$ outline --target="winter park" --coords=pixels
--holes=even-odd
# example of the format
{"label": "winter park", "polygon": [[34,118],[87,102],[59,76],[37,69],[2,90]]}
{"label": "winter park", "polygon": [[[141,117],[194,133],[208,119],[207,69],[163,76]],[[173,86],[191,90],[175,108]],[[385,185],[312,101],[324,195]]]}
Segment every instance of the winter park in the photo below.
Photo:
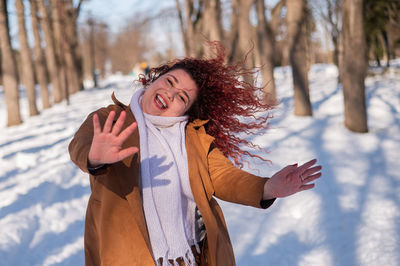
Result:
{"label": "winter park", "polygon": [[[225,1],[166,1],[155,10],[136,1],[136,11],[149,15],[132,17],[129,11],[135,6],[124,1],[113,7],[106,1],[33,1],[0,1],[0,35],[2,68],[0,76],[0,266],[85,265],[85,221],[91,201],[97,201],[89,176],[74,164],[69,153],[69,144],[90,113],[113,104],[112,94],[125,105],[133,103],[133,98],[144,86],[137,81],[139,74],[146,75],[148,70],[175,58],[192,57],[213,57],[212,49],[203,43],[205,39],[222,41],[227,53],[226,64],[244,63],[245,69],[254,69],[250,78],[245,75],[239,78],[261,88],[268,81],[265,90],[277,103],[271,110],[254,112],[254,117],[268,117],[268,129],[240,132],[235,135],[255,145],[249,147],[242,143],[239,148],[269,160],[265,161],[248,155],[240,158],[244,171],[256,176],[271,177],[285,167],[297,163],[301,165],[316,157],[321,168],[322,177],[312,181],[314,188],[279,198],[267,209],[241,205],[219,199],[216,180],[213,196],[221,207],[232,246],[236,265],[323,266],[400,266],[400,84],[400,4],[394,1],[347,0]],[[104,17],[110,11],[119,13],[125,27],[114,29]],[[165,50],[160,50],[154,37],[162,26],[167,33]],[[125,218],[113,217],[108,213],[101,213],[104,225],[109,219],[126,226]],[[173,101],[159,96],[153,102],[167,110]],[[116,235],[118,230],[129,229],[114,227],[100,230]],[[146,181],[140,181],[141,193],[138,198],[145,198]],[[205,211],[199,208],[204,217],[206,232],[210,235]],[[101,265],[111,265],[120,261],[115,257]],[[214,31],[222,20],[225,24],[218,34]],[[236,32],[238,40],[235,47],[230,35]],[[183,4],[191,5],[193,14],[188,14]],[[245,123],[252,118],[238,116],[237,120]],[[222,265],[210,259],[206,265]],[[48,52],[49,42],[53,42],[53,52]],[[147,230],[151,231],[152,226],[146,217]],[[137,259],[134,265],[149,265]],[[241,38],[254,40],[255,47]],[[20,29],[26,24],[25,39]],[[86,259],[86,265],[97,265],[91,261]],[[200,14],[208,20],[195,19]],[[259,32],[267,26],[272,31]],[[241,61],[246,55],[253,60]],[[340,48],[334,41],[339,36]],[[111,197],[120,195],[112,190]],[[110,208],[124,209],[119,205]],[[141,145],[141,157],[145,155]]]}

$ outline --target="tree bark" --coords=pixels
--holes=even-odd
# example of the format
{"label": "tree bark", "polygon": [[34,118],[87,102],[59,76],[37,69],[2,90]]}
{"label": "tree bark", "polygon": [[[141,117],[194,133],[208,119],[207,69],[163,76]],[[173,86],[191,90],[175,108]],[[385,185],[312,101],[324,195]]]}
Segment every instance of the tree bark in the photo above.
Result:
{"label": "tree bark", "polygon": [[298,116],[312,116],[312,110],[309,93],[308,71],[307,56],[306,52],[307,50],[307,46],[305,22],[305,5],[307,4],[305,0],[286,0],[287,10],[287,20],[288,42],[290,63],[292,68],[293,83],[294,91],[294,113]]}
{"label": "tree bark", "polygon": [[228,58],[228,63],[232,63],[236,60],[238,51],[238,41],[239,37],[238,28],[238,0],[233,0],[231,1],[232,9],[231,22],[231,26],[230,31],[228,37],[228,41],[230,45],[230,50]]}
{"label": "tree bark", "polygon": [[344,100],[344,111],[345,119],[344,123],[347,128],[352,131],[361,133],[368,132],[366,107],[365,96],[365,84],[364,84],[367,68],[366,45],[366,38],[364,28],[364,22],[362,10],[363,10],[363,0],[344,0],[343,4],[342,19],[342,34],[343,52],[341,67],[341,76],[343,88]]}
{"label": "tree bark", "polygon": [[[333,46],[333,62],[337,67],[339,70],[340,52],[340,46],[341,48],[340,39],[340,20],[342,8],[342,0],[325,0],[326,4],[327,14],[322,14],[323,19],[329,24],[330,28],[329,32],[330,36]],[[340,74],[338,77],[338,81],[340,84]]]}
{"label": "tree bark", "polygon": [[[221,5],[220,0],[206,0],[204,6],[204,28],[206,36],[210,41],[217,41],[221,42],[223,39],[223,33],[221,17]],[[205,53],[206,56],[212,56],[212,51],[206,46]]]}
{"label": "tree bark", "polygon": [[29,108],[29,113],[31,117],[39,113],[37,108],[36,101],[36,95],[33,65],[27,38],[27,36],[25,24],[24,5],[22,0],[16,0],[15,4],[16,6],[18,21],[18,33],[20,45],[21,60],[22,68],[22,79],[24,84],[26,88],[27,95]]}
{"label": "tree bark", "polygon": [[70,44],[66,39],[70,39],[67,33],[70,35],[71,27],[74,27],[74,22],[67,11],[65,5],[65,1],[57,1],[57,8],[60,14],[60,21],[63,26],[61,29],[61,48],[63,57],[61,57],[64,68],[66,80],[65,85],[68,89],[66,92],[68,95],[76,92],[80,90],[79,77],[77,73],[77,69],[75,67],[73,52],[73,50]]}
{"label": "tree bark", "polygon": [[203,47],[198,45],[198,37],[196,33],[201,32],[203,11],[202,8],[203,2],[197,2],[197,8],[195,7],[195,3],[191,0],[185,0],[186,24],[186,34],[188,42],[188,48],[189,53],[185,55],[192,57],[201,57],[203,51]]}
{"label": "tree bark", "polygon": [[56,55],[54,41],[54,36],[50,25],[50,21],[44,2],[40,0],[36,0],[38,5],[39,12],[41,17],[41,23],[44,34],[46,44],[45,49],[46,56],[46,60],[52,85],[53,94],[53,98],[55,103],[61,102],[62,98],[62,94],[59,75],[59,70]]}
{"label": "tree bark", "polygon": [[276,104],[277,102],[276,90],[274,76],[274,63],[275,37],[270,26],[267,21],[265,15],[265,7],[264,0],[257,0],[256,4],[257,8],[257,43],[256,50],[259,57],[260,63],[262,67],[261,73],[263,82],[265,95],[264,98],[264,103]]}
{"label": "tree bark", "polygon": [[183,18],[183,14],[182,8],[180,4],[180,0],[176,0],[176,7],[180,24],[180,25],[182,36],[184,47],[185,53],[187,56],[190,52],[190,50],[188,36],[185,26]]}
{"label": "tree bark", "polygon": [[42,109],[46,109],[51,107],[49,97],[48,85],[47,74],[44,55],[43,50],[41,46],[41,41],[39,25],[37,14],[38,13],[37,8],[36,0],[30,0],[31,17],[32,25],[32,29],[34,37],[34,63],[36,71],[36,75],[40,88],[42,103]]}
{"label": "tree bark", "polygon": [[[83,89],[83,69],[82,58],[80,49],[79,45],[77,29],[77,19],[79,15],[82,0],[78,1],[77,7],[74,7],[73,0],[69,0],[65,2],[66,24],[65,30],[66,34],[67,49],[66,60],[68,72],[71,77],[71,93],[74,93]],[[72,59],[72,63],[70,62]]]}
{"label": "tree bark", "polygon": [[7,109],[7,126],[17,125],[22,123],[20,112],[19,98],[18,83],[16,67],[16,64],[10,41],[7,10],[7,0],[0,0],[0,41],[1,57],[2,77]]}
{"label": "tree bark", "polygon": [[63,99],[67,99],[67,91],[66,93],[67,85],[67,81],[66,77],[65,64],[63,64],[64,60],[63,61],[64,52],[62,48],[63,44],[63,37],[61,27],[65,27],[62,23],[59,12],[58,2],[60,3],[63,1],[55,0],[50,0],[52,28],[54,40],[56,59],[58,70],[58,77],[59,75],[61,94]]}
{"label": "tree bark", "polygon": [[390,67],[390,48],[388,40],[388,35],[386,30],[384,28],[382,31],[381,29],[381,33],[383,40],[385,49],[386,57],[386,66],[387,68]]}
{"label": "tree bark", "polygon": [[[254,0],[238,0],[238,10],[237,8],[238,14],[238,58],[244,61],[245,68],[249,71],[253,71],[254,65],[253,60],[251,52],[255,44],[255,37],[253,27],[250,23],[250,10],[253,4],[254,4]],[[245,75],[244,78],[245,81],[250,84],[253,84],[254,78],[250,75]]]}
{"label": "tree bark", "polygon": [[[196,11],[193,0],[184,0],[184,8],[181,7],[180,0],[176,0],[176,7],[178,14],[182,35],[185,52],[185,55],[191,57],[196,57],[200,55],[198,48],[196,44],[196,30],[199,25],[200,18],[201,14],[200,8],[197,9],[197,14],[194,12]],[[198,5],[203,4],[199,2]]]}

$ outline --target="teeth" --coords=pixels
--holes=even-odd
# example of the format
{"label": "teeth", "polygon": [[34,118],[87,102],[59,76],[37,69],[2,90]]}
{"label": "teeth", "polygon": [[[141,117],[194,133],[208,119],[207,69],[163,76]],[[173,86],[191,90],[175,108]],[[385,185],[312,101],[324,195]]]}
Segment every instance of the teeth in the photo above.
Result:
{"label": "teeth", "polygon": [[167,108],[167,106],[163,98],[159,95],[157,95],[157,98],[160,103],[161,103],[163,108]]}

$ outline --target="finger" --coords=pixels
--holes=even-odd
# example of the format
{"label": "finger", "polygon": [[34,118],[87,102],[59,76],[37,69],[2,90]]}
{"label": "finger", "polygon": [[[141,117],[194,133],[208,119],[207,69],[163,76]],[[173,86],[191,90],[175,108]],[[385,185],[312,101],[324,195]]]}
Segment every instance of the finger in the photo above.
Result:
{"label": "finger", "polygon": [[115,116],[115,111],[111,111],[108,116],[106,121],[104,125],[103,132],[108,133],[111,131],[112,124]]}
{"label": "finger", "polygon": [[301,186],[299,191],[302,191],[311,189],[315,187],[315,184],[306,184]]}
{"label": "finger", "polygon": [[138,123],[134,122],[121,132],[118,137],[118,141],[122,143],[123,142],[135,131],[137,127],[137,124]]}
{"label": "finger", "polygon": [[300,174],[304,173],[304,171],[314,165],[317,161],[318,160],[314,159],[312,160],[311,160],[305,163],[297,168],[296,173]]}
{"label": "finger", "polygon": [[310,168],[304,171],[302,174],[303,177],[306,177],[315,173],[321,170],[322,168],[322,166],[317,166]]}
{"label": "finger", "polygon": [[101,133],[101,127],[99,121],[98,115],[95,113],[93,116],[93,127],[94,135],[96,135],[100,133]]}
{"label": "finger", "polygon": [[306,178],[304,178],[304,183],[308,183],[313,181],[321,177],[322,175],[322,173],[318,173],[311,175]]}
{"label": "finger", "polygon": [[112,129],[112,132],[110,132],[114,135],[118,135],[119,131],[120,132],[123,125],[125,121],[126,116],[126,112],[124,111],[122,111],[115,124]]}
{"label": "finger", "polygon": [[133,155],[139,151],[140,150],[136,147],[131,147],[127,148],[123,150],[121,150],[118,154],[119,160],[122,160],[132,155]]}

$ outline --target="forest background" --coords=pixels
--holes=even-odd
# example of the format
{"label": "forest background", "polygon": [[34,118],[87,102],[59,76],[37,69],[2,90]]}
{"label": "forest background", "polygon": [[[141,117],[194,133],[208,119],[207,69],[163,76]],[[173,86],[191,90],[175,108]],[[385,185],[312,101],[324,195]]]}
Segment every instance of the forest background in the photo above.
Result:
{"label": "forest background", "polygon": [[[282,0],[278,1],[250,0],[191,0],[161,1],[156,4],[149,1],[132,1],[113,5],[110,1],[60,0],[0,0],[1,79],[7,106],[7,127],[22,123],[19,100],[19,83],[25,87],[29,103],[29,113],[32,117],[45,109],[64,100],[68,103],[70,95],[91,86],[97,87],[98,79],[104,78],[113,73],[131,74],[136,75],[143,70],[179,56],[209,57],[213,55],[205,41],[220,41],[227,49],[227,63],[244,62],[246,69],[257,69],[266,94],[265,101],[277,103],[274,75],[274,67],[290,65],[293,71],[294,113],[299,116],[312,116],[312,107],[310,101],[308,74],[311,65],[317,63],[334,63],[339,69],[338,83],[342,85],[344,98],[344,125],[353,132],[368,132],[365,99],[365,80],[369,66],[389,66],[390,60],[400,55],[400,2],[395,0]],[[36,93],[40,94],[41,102],[37,103]]]}

